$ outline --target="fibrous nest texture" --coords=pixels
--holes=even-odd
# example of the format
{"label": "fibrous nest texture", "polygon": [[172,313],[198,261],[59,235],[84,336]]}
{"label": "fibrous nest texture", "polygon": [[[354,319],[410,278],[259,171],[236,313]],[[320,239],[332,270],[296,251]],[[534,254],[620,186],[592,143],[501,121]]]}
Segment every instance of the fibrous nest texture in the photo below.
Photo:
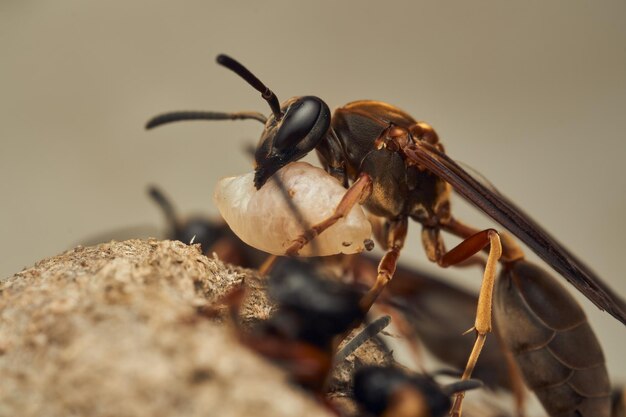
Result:
{"label": "fibrous nest texture", "polygon": [[289,383],[283,372],[240,344],[229,320],[210,320],[202,312],[215,305],[230,291],[242,285],[246,285],[248,297],[240,313],[242,322],[261,320],[270,315],[272,308],[265,296],[262,281],[251,272],[230,267],[202,255],[198,248],[177,242],[149,240],[131,240],[90,247],[80,247],[41,262],[0,282],[0,416],[148,416],[152,417],[167,416],[326,416],[330,414],[309,396]]}

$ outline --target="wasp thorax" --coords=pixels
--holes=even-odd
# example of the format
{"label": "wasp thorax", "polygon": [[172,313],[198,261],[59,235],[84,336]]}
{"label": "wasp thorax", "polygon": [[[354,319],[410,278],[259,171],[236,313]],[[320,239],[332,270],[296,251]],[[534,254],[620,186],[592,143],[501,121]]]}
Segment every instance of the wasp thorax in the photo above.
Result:
{"label": "wasp thorax", "polygon": [[439,142],[438,136],[432,126],[425,122],[418,122],[412,126],[409,131],[411,135],[414,139],[421,140],[431,144],[435,144]]}

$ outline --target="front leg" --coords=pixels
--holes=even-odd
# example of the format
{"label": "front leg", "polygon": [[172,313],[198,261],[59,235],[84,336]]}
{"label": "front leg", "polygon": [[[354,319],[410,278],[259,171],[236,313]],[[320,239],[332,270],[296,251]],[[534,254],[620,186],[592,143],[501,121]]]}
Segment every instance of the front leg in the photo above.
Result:
{"label": "front leg", "polygon": [[372,181],[370,176],[363,172],[346,192],[332,215],[326,219],[308,229],[295,239],[285,253],[290,256],[297,256],[300,250],[309,242],[318,235],[333,225],[339,220],[347,215],[356,204],[361,203],[368,198],[372,190]]}

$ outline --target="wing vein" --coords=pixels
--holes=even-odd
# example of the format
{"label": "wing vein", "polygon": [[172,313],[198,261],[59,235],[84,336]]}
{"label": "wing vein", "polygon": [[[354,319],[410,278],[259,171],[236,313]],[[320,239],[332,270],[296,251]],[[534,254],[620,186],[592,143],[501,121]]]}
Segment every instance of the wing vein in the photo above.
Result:
{"label": "wing vein", "polygon": [[483,211],[515,235],[540,257],[551,266],[599,308],[606,311],[626,325],[626,302],[611,290],[594,272],[512,202],[499,192],[486,187],[445,154],[428,144],[421,142],[403,149],[405,155],[414,162],[424,167],[450,184],[456,192]]}

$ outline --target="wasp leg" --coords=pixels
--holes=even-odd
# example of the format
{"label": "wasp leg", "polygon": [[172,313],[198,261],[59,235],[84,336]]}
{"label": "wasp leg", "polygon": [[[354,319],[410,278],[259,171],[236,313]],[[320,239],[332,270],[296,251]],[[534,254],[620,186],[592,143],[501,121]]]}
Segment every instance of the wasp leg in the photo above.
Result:
{"label": "wasp leg", "polygon": [[[442,266],[440,262],[443,256],[446,252],[445,244],[440,233],[440,227],[424,226],[421,233],[422,243],[427,257],[430,261],[435,262]],[[484,269],[486,265],[486,261],[483,256],[477,253],[453,265],[456,267],[467,267],[478,266]],[[478,231],[462,237],[466,238]]]}
{"label": "wasp leg", "polygon": [[[500,261],[506,263],[514,262],[524,258],[524,254],[522,250],[512,237],[508,233],[500,232],[501,243],[502,247],[502,255]],[[479,230],[465,224],[455,218],[451,218],[441,223],[441,228],[446,231],[462,238],[465,239],[479,232]]]}
{"label": "wasp leg", "polygon": [[275,265],[278,259],[278,255],[269,255],[258,269],[258,271],[259,275],[264,276],[268,275]]}
{"label": "wasp leg", "polygon": [[[520,371],[515,362],[509,349],[505,345],[498,334],[497,336],[499,344],[505,354],[510,377],[518,415],[523,415],[526,394],[524,390],[524,383],[522,379]],[[505,264],[515,262],[524,258],[524,253],[512,237],[507,233],[500,233],[502,252],[500,262]],[[452,217],[445,222],[442,222],[441,227],[448,232],[465,239],[477,233],[478,230]]]}
{"label": "wasp leg", "polygon": [[359,303],[363,311],[368,311],[384,288],[392,278],[397,266],[397,262],[400,252],[403,247],[407,235],[408,225],[407,217],[403,217],[390,222],[387,234],[387,251],[379,263],[377,277],[376,281],[373,286],[363,297]]}
{"label": "wasp leg", "polygon": [[372,180],[366,173],[362,173],[358,178],[346,192],[332,215],[319,223],[313,226],[295,239],[290,247],[286,250],[286,254],[290,256],[296,256],[301,249],[309,242],[318,235],[333,225],[342,218],[348,215],[355,204],[363,202],[370,194],[372,189]]}
{"label": "wasp leg", "polygon": [[[476,340],[461,380],[469,379],[472,373],[485,342],[486,336],[491,330],[492,324],[491,317],[493,290],[495,282],[497,263],[502,253],[501,241],[498,233],[492,229],[486,229],[470,236],[448,252],[442,255],[437,254],[437,261],[440,266],[445,267],[461,263],[474,255],[489,245],[489,253],[486,264],[479,294],[475,323],[473,328],[476,332]],[[464,392],[457,393],[450,415],[455,417],[460,416]]]}
{"label": "wasp leg", "polygon": [[[383,301],[376,306],[383,313],[390,316],[395,328],[401,336],[403,340],[407,342],[415,364],[423,374],[428,372],[424,367],[424,356],[419,343],[418,344],[419,337],[408,319],[397,306],[393,305],[394,296],[388,293],[383,293],[377,300]],[[377,272],[373,264],[366,260],[364,256],[351,257],[351,268],[354,275],[354,284],[373,285],[377,277]],[[386,242],[382,240],[378,243],[386,249]]]}

